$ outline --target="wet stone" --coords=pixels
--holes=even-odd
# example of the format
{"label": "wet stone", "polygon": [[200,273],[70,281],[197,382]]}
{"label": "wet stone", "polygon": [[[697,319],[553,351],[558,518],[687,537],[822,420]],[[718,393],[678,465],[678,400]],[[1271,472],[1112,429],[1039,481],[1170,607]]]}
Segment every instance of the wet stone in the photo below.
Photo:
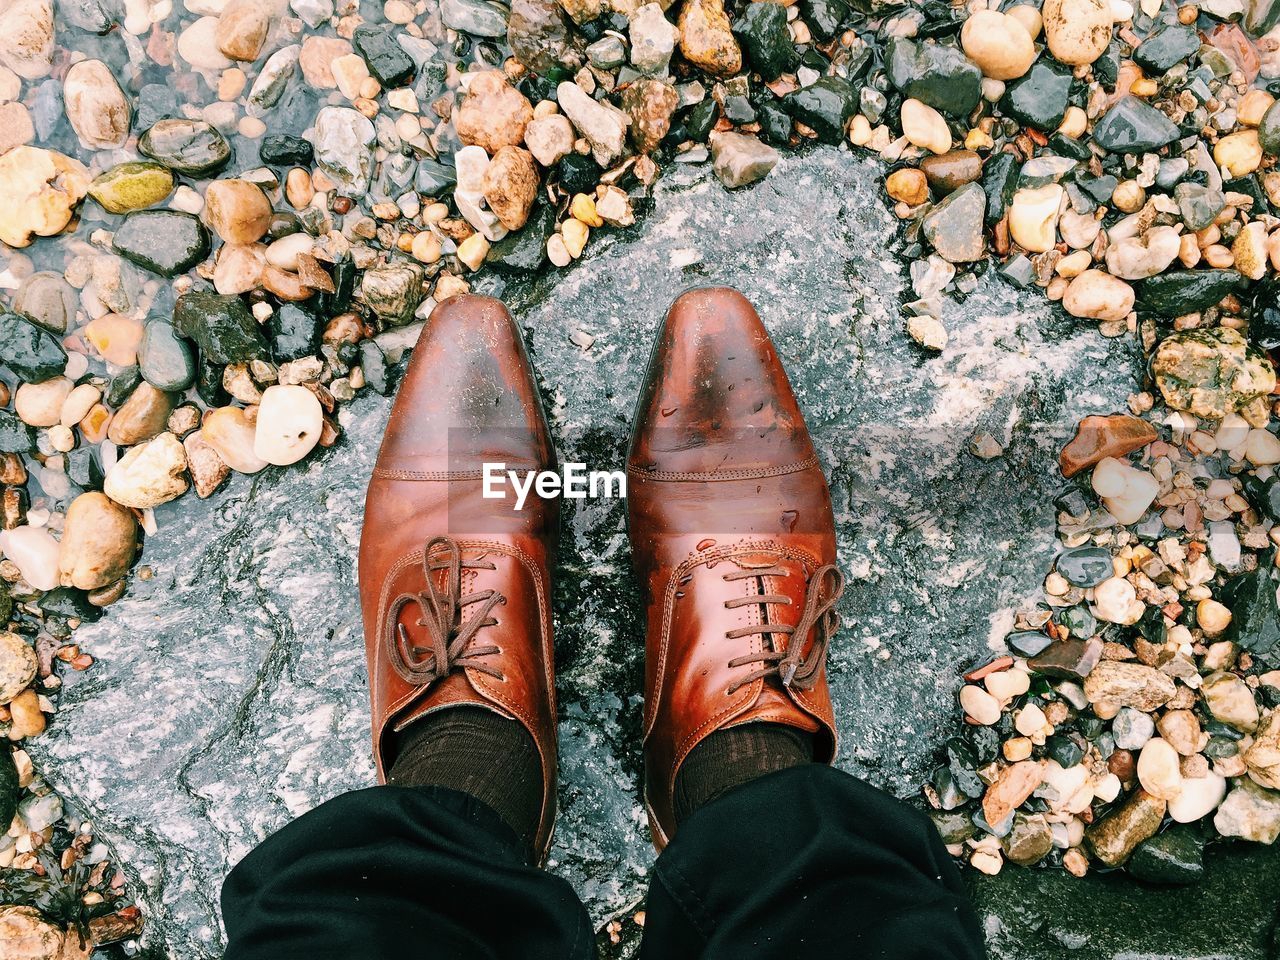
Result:
{"label": "wet stone", "polygon": [[272,355],[279,364],[306,356],[314,356],[319,349],[322,330],[321,318],[304,304],[286,303],[274,312],[267,323]]}
{"label": "wet stone", "polygon": [[492,245],[484,262],[499,271],[507,273],[529,273],[538,269],[546,259],[546,242],[555,229],[555,210],[547,204],[543,203],[535,208],[523,230],[510,232],[502,239]]}
{"label": "wet stone", "polygon": [[507,40],[516,58],[529,69],[544,74],[554,70],[559,64],[569,46],[569,36],[566,18],[559,5],[553,0],[514,0],[508,22]]}
{"label": "wet stone", "polygon": [[210,237],[199,218],[191,214],[170,210],[144,210],[128,214],[114,234],[112,248],[116,253],[143,268],[166,277],[172,277],[184,272],[203,260],[210,252]]}
{"label": "wet stone", "polygon": [[833,36],[849,14],[849,8],[845,0],[799,0],[802,16],[814,35],[824,40]]}
{"label": "wet stone", "polygon": [[372,123],[356,110],[344,107],[324,107],[316,116],[314,146],[316,163],[350,195],[356,197],[363,196],[368,188],[374,165],[372,146],[375,141],[375,129]]}
{"label": "wet stone", "polygon": [[356,28],[351,38],[354,50],[364,59],[371,75],[385,88],[392,89],[406,85],[412,81],[415,71],[415,63],[398,43],[392,31],[380,26],[363,24]]}
{"label": "wet stone", "polygon": [[1186,410],[1197,416],[1221,419],[1259,396],[1271,393],[1276,385],[1276,374],[1268,358],[1233,329],[1221,327],[1179,332],[1159,343],[1151,362],[1151,371],[1166,403],[1176,410]]}
{"label": "wet stone", "polygon": [[940,256],[951,263],[970,262],[983,258],[985,252],[983,229],[986,198],[982,187],[974,182],[957,189],[936,205],[925,217],[922,224],[922,233]]}
{"label": "wet stone", "polygon": [[390,386],[386,358],[377,343],[372,340],[365,340],[359,345],[360,357],[360,365],[364,374],[366,382],[373,391],[381,395],[389,394]]}
{"label": "wet stone", "polygon": [[932,189],[941,195],[947,194],[968,183],[978,180],[982,172],[982,162],[978,154],[968,150],[954,150],[945,154],[927,156],[921,160],[919,167],[925,174]]}
{"label": "wet stone", "polygon": [[201,361],[222,364],[247,361],[266,354],[266,345],[261,336],[258,324],[241,298],[237,296],[223,296],[207,291],[192,291],[179,297],[174,305],[173,326],[177,333],[194,341],[199,346]]}
{"label": "wet stone", "polygon": [[259,147],[259,158],[263,163],[276,166],[306,166],[311,164],[315,152],[310,142],[302,138],[280,134],[268,134],[261,139]]}
{"label": "wet stone", "polygon": [[790,142],[793,125],[791,118],[777,101],[770,100],[761,104],[757,111],[757,120],[760,125],[760,134],[763,139],[776,145],[784,145]]}
{"label": "wet stone", "polygon": [[131,161],[114,166],[94,179],[89,188],[88,194],[110,213],[122,214],[147,208],[163,201],[174,188],[174,178],[169,169],[161,164],[141,161]]}
{"label": "wet stone", "polygon": [[1209,269],[1205,270],[1171,270],[1139,282],[1136,286],[1138,309],[1166,317],[1174,317],[1200,311],[1216,304],[1229,294],[1235,292],[1242,284],[1241,274],[1229,269]]}
{"label": "wet stone", "polygon": [[776,3],[764,2],[752,2],[747,5],[733,26],[733,31],[745,53],[748,64],[767,81],[773,80],[789,68],[794,58],[791,36],[788,30],[786,8]]}
{"label": "wet stone", "polygon": [[821,141],[828,143],[838,143],[843,139],[845,125],[856,110],[858,101],[855,89],[847,80],[832,76],[824,76],[809,86],[788,94],[784,99],[784,106],[793,118],[814,129]]}
{"label": "wet stone", "polygon": [[1166,808],[1166,802],[1137,789],[1116,809],[1086,831],[1086,841],[1096,858],[1108,866],[1118,866],[1126,862],[1136,847],[1155,834],[1161,824]]}
{"label": "wet stone", "polygon": [[1175,65],[1189,59],[1200,47],[1200,38],[1193,27],[1175,23],[1162,26],[1150,33],[1134,51],[1133,59],[1145,72],[1162,74]]}
{"label": "wet stone", "polygon": [[67,355],[58,339],[28,318],[11,311],[0,312],[0,363],[7,367],[23,380],[32,383],[39,383],[61,374],[67,365]]}
{"label": "wet stone", "polygon": [[985,220],[989,224],[996,223],[1002,218],[1010,205],[1019,183],[1019,168],[1017,158],[1009,153],[1003,152],[989,158],[984,165],[981,182],[986,198]]}
{"label": "wet stone", "polygon": [[1132,96],[1126,96],[1110,109],[1095,126],[1092,135],[1093,141],[1104,149],[1112,152],[1133,153],[1156,150],[1171,143],[1179,137],[1178,128],[1160,111]]}
{"label": "wet stone", "polygon": [[14,296],[12,306],[14,312],[32,320],[45,329],[57,334],[65,333],[74,323],[79,305],[79,294],[58,272],[42,271],[31,275],[24,280]]}
{"label": "wet stone", "polygon": [[1044,651],[1048,646],[1054,642],[1053,638],[1046,634],[1038,631],[1016,631],[1006,636],[1006,643],[1010,650],[1023,657],[1033,657]]}
{"label": "wet stone", "polygon": [[18,806],[22,791],[19,785],[19,777],[17,769],[12,757],[12,751],[5,747],[0,747],[0,820],[7,823],[11,823]]}
{"label": "wet stone", "polygon": [[191,348],[183,338],[179,337],[170,323],[153,319],[147,323],[138,347],[139,372],[146,381],[159,390],[176,393],[185,390],[195,382],[196,367]]}
{"label": "wet stone", "polygon": [[1005,113],[1025,125],[1044,131],[1052,131],[1061,125],[1067,106],[1073,76],[1064,69],[1042,59],[1033,65],[1023,77],[1010,83],[1001,102],[1001,107]]}
{"label": "wet stone", "polygon": [[1057,557],[1056,566],[1057,571],[1074,585],[1086,588],[1095,587],[1115,575],[1111,552],[1105,547],[1081,547],[1065,551]]}
{"label": "wet stone", "polygon": [[1075,639],[1054,642],[1041,653],[1028,661],[1028,665],[1036,672],[1060,679],[1080,680],[1086,678],[1097,665],[1101,657],[1103,646],[1101,641],[1096,638],[1091,638],[1087,640]]}
{"label": "wet stone", "polygon": [[1193,182],[1185,182],[1177,185],[1173,192],[1184,222],[1188,229],[1198,231],[1210,225],[1225,206],[1225,197],[1221,191]]}
{"label": "wet stone", "polygon": [[35,447],[35,432],[33,428],[23,422],[12,412],[5,410],[0,410],[0,453],[26,453]]}
{"label": "wet stone", "polygon": [[360,290],[361,298],[369,309],[386,322],[395,325],[408,323],[422,297],[422,272],[417,266],[407,263],[395,263],[369,270],[363,275]]}
{"label": "wet stone", "polygon": [[[1224,638],[1237,644],[1242,648],[1263,656],[1275,657],[1280,651],[1280,604],[1277,600],[1277,585],[1270,572],[1272,564],[1263,562],[1257,570],[1242,574],[1231,581],[1225,593],[1224,601],[1232,611],[1232,621]],[[1280,491],[1280,479],[1274,478],[1267,485],[1273,493]]]}
{"label": "wet stone", "polygon": [[585,193],[592,191],[603,173],[603,168],[589,155],[571,153],[562,158],[557,167],[560,183],[565,192],[570,194]]}
{"label": "wet stone", "polygon": [[[1270,106],[1264,114],[1261,122],[1258,127],[1258,135],[1259,143],[1265,152],[1272,155],[1280,154],[1280,107],[1280,100]],[[1280,11],[1280,3],[1276,8]]]}
{"label": "wet stone", "polygon": [[1001,843],[1007,858],[1018,865],[1029,866],[1038,862],[1046,856],[1053,847],[1052,833],[1049,824],[1043,816],[1037,815],[1028,816],[1018,812],[1014,818],[1013,825],[1008,834],[1002,838]]}
{"label": "wet stone", "polygon": [[507,15],[502,7],[479,0],[443,0],[440,6],[440,15],[445,24],[453,29],[483,37],[503,37],[507,31]]}
{"label": "wet stone", "polygon": [[916,99],[944,113],[959,117],[971,112],[980,98],[981,72],[958,48],[932,43],[920,43],[904,38],[898,38],[890,41],[886,51],[886,74],[889,80],[904,96]]}
{"label": "wet stone", "polygon": [[182,119],[165,119],[154,124],[138,139],[138,152],[173,170],[194,177],[209,177],[226,165],[231,156],[231,146],[220,132],[207,122]]}

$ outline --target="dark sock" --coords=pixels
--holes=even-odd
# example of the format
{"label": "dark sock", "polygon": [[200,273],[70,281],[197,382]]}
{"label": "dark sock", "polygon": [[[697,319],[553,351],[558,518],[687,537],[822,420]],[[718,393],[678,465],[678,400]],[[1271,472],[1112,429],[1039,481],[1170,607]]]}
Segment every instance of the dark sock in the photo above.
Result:
{"label": "dark sock", "polygon": [[531,847],[540,821],[543,796],[541,759],[533,738],[520,723],[480,707],[460,706],[428,714],[413,722],[397,736],[394,758],[386,780],[398,786],[439,786],[467,793],[489,806],[512,828],[526,847]]}
{"label": "dark sock", "polygon": [[676,822],[681,823],[696,810],[734,788],[768,773],[813,762],[813,735],[786,725],[761,722],[720,730],[707,737],[693,749],[678,771],[674,793]]}

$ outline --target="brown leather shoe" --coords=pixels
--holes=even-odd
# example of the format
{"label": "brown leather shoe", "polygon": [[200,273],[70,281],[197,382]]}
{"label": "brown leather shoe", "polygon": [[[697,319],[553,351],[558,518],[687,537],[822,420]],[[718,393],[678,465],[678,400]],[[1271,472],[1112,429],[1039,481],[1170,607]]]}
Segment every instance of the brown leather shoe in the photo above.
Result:
{"label": "brown leather shoe", "polygon": [[833,513],[828,488],[801,414],[773,344],[751,304],[735,289],[711,288],[688,291],[675,301],[659,333],[637,409],[628,462],[628,514],[633,557],[647,607],[645,714],[645,799],[655,843],[662,850],[675,831],[673,790],[680,765],[697,744],[717,730],[753,722],[783,723],[814,734],[817,760],[829,763],[835,756],[836,733],[825,673],[826,647],[838,624],[834,604],[844,586],[836,561]]}
{"label": "brown leather shoe", "polygon": [[359,576],[371,690],[374,755],[380,781],[385,779],[394,734],[425,713],[460,705],[480,706],[522,723],[541,752],[544,801],[534,849],[545,858],[555,817],[556,745],[550,577],[558,535],[558,501],[540,499],[532,490],[522,510],[513,510],[513,501],[482,498],[482,464],[505,462],[508,469],[551,470],[557,465],[550,434],[520,332],[503,304],[487,297],[460,295],[435,308],[417,344],[393,408],[367,494],[359,563]]}

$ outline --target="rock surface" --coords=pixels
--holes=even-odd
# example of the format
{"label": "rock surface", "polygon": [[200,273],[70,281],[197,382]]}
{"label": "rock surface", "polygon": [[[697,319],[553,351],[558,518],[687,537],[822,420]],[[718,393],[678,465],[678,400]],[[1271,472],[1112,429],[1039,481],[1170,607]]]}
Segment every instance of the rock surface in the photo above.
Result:
{"label": "rock surface", "polygon": [[[850,578],[830,668],[845,768],[900,796],[913,796],[957,722],[952,711],[957,667],[988,652],[1008,630],[1009,611],[1035,590],[1054,555],[1054,459],[1081,415],[1120,409],[1138,372],[1125,347],[1056,316],[1038,296],[1005,286],[990,273],[964,304],[945,309],[954,334],[939,357],[921,362],[895,320],[906,283],[890,253],[895,220],[877,198],[882,170],[832,149],[780,160],[778,171],[754,190],[726,193],[706,169],[677,171],[659,182],[655,211],[635,230],[594,245],[575,269],[530,285],[486,280],[479,288],[506,296],[528,334],[562,455],[603,469],[620,462],[654,324],[681,288],[702,283],[736,284],[758,304],[787,365],[833,485],[842,564]],[[198,960],[221,956],[216,894],[224,871],[267,834],[329,796],[373,782],[367,742],[367,686],[354,578],[361,503],[390,400],[368,396],[341,410],[344,441],[299,469],[234,478],[208,501],[159,507],[146,554],[156,576],[136,583],[103,621],[76,634],[97,662],[92,672],[70,675],[57,722],[30,747],[61,791],[85,807],[147,892],[148,944],[160,954]],[[621,501],[572,501],[564,518],[558,618],[562,816],[551,865],[583,894],[598,925],[632,907],[642,894],[652,859],[637,798],[641,620],[629,569]],[[1259,857],[1216,858],[1210,851],[1207,886],[1152,895],[1123,878],[1009,870],[974,887],[994,958],[1090,959],[1146,951],[1151,923],[1168,932],[1161,952],[1260,960],[1278,866]],[[974,464],[964,444],[977,428],[1000,434],[1016,422],[1003,459]],[[624,943],[601,948],[609,958],[634,956],[637,927],[624,917]],[[1191,906],[1206,895],[1233,904],[1228,919]],[[570,338],[579,330],[596,338],[589,351]],[[760,271],[765,260],[788,264],[785,270]],[[949,628],[932,626],[945,610]]]}

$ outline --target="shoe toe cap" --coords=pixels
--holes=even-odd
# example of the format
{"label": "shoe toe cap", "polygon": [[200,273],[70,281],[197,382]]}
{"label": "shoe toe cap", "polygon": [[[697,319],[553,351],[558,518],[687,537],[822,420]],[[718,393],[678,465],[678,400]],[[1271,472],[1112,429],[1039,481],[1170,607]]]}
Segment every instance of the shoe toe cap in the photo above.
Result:
{"label": "shoe toe cap", "polygon": [[674,302],[659,332],[638,406],[630,456],[631,466],[644,470],[699,474],[765,470],[804,461],[814,456],[812,443],[777,351],[754,307],[738,290],[715,286],[687,291]]}
{"label": "shoe toe cap", "polygon": [[474,470],[483,462],[502,462],[540,466],[554,461],[540,398],[519,329],[502,302],[490,297],[466,295],[448,299],[435,308],[423,329],[399,389],[377,463],[381,470],[440,472]]}

